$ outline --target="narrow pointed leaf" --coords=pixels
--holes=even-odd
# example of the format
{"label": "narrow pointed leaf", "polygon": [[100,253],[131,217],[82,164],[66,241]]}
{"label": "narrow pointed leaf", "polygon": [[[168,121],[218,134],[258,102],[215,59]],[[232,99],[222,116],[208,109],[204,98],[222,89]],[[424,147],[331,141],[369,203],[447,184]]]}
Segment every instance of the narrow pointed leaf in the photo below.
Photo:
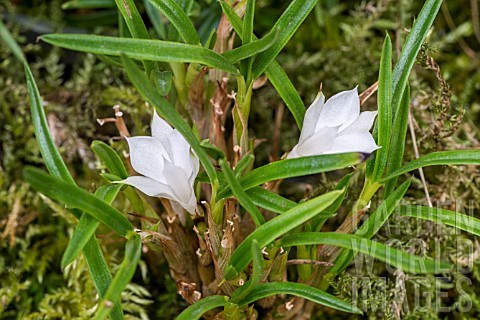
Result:
{"label": "narrow pointed leaf", "polygon": [[68,9],[86,9],[111,8],[115,8],[116,5],[114,0],[71,0],[73,1],[69,1],[62,4],[61,8],[65,10]]}
{"label": "narrow pointed leaf", "polygon": [[406,253],[378,242],[354,235],[331,232],[324,232],[320,233],[312,232],[305,232],[286,236],[280,241],[279,245],[287,247],[291,246],[306,245],[314,245],[318,244],[338,246],[344,248],[367,255],[398,268],[407,272],[422,273],[436,273],[445,272],[452,268],[450,264],[439,261],[408,254]]}
{"label": "narrow pointed leaf", "polygon": [[[2,22],[0,20],[0,37],[13,52],[17,59],[23,63],[26,75],[27,86],[30,99],[30,110],[38,145],[44,160],[47,164],[47,168],[51,174],[75,186],[75,183],[58,152],[49,131],[39,92],[33,76],[20,48]],[[101,298],[102,297],[111,281],[111,275],[102,253],[95,238],[91,238],[88,242],[84,249],[84,255],[94,284]],[[116,304],[111,313],[111,318],[115,320],[124,318],[120,304]],[[78,210],[70,210],[79,219],[81,214]]]}
{"label": "narrow pointed leaf", "polygon": [[289,282],[271,282],[258,285],[249,295],[239,302],[241,306],[246,305],[267,297],[278,294],[288,294],[301,297],[327,307],[345,312],[362,314],[362,311],[347,302],[319,289],[309,286],[305,284]]}
{"label": "narrow pointed leaf", "polygon": [[121,159],[115,151],[109,145],[97,140],[92,142],[91,147],[93,151],[97,156],[105,165],[111,174],[114,174],[122,179],[126,179],[128,177],[128,173]]}
{"label": "narrow pointed leaf", "polygon": [[378,85],[378,97],[377,102],[378,106],[377,125],[377,145],[381,148],[376,150],[375,157],[375,163],[372,178],[373,181],[379,181],[383,173],[386,165],[391,137],[390,137],[392,129],[392,108],[391,104],[392,86],[392,47],[390,38],[387,33],[383,46],[380,67]]}
{"label": "narrow pointed leaf", "polygon": [[[376,234],[385,223],[394,211],[394,210],[403,198],[410,185],[411,180],[407,180],[386,198],[379,207],[375,210],[355,233],[355,235],[365,238],[370,239]],[[348,265],[355,256],[356,255],[349,250],[345,249],[340,252],[339,256],[335,259],[334,266],[328,270],[328,273],[337,275],[345,270]]]}
{"label": "narrow pointed leaf", "polygon": [[14,55],[20,62],[25,63],[26,63],[26,61],[21,48],[20,47],[11,35],[4,24],[3,23],[1,19],[0,21],[0,37],[10,49]]}
{"label": "narrow pointed leaf", "polygon": [[405,205],[400,207],[400,214],[411,217],[432,221],[453,227],[467,232],[480,237],[480,219],[476,218],[472,216],[444,209],[428,207],[424,206],[409,206]]}
{"label": "narrow pointed leaf", "polygon": [[[395,116],[391,138],[391,142],[389,147],[388,158],[385,173],[387,176],[397,169],[401,166],[404,153],[406,135],[408,126],[408,122],[410,101],[410,87],[407,85],[399,110]],[[387,182],[384,189],[384,198],[391,193],[395,187],[397,178],[394,178]]]}
{"label": "narrow pointed leaf", "polygon": [[275,30],[279,32],[278,40],[268,49],[259,54],[255,60],[255,63],[253,67],[252,74],[253,79],[257,78],[267,69],[270,64],[277,56],[302,23],[318,2],[317,0],[293,0],[277,21],[272,30]]}
{"label": "narrow pointed leaf", "polygon": [[[287,106],[294,117],[298,127],[302,128],[305,112],[305,106],[297,91],[284,71],[276,61],[272,61],[265,72],[268,78],[279,94]],[[243,39],[243,30],[242,21],[231,7],[225,1],[220,1],[220,4],[224,13],[239,37]]]}
{"label": "narrow pointed leaf", "polygon": [[86,191],[78,187],[50,175],[38,169],[31,167],[27,167],[24,171],[24,178],[33,188],[51,198],[55,200],[60,201],[72,208],[77,208],[91,215],[115,231],[120,235],[125,237],[130,231],[133,231],[133,227],[126,217],[115,209]]}
{"label": "narrow pointed leaf", "polygon": [[[132,37],[136,39],[150,39],[147,29],[139,12],[135,4],[135,0],[115,0],[117,6],[119,10],[122,15],[125,22]],[[147,75],[150,75],[152,71],[156,69],[157,67],[154,62],[144,59],[142,62],[145,68]]]}
{"label": "narrow pointed leaf", "polygon": [[427,0],[418,16],[416,17],[415,22],[405,43],[397,63],[396,63],[392,78],[393,82],[392,100],[395,114],[402,98],[408,81],[408,78],[418,53],[426,37],[429,30],[433,23],[442,3],[442,0]]}
{"label": "narrow pointed leaf", "polygon": [[480,150],[458,150],[454,151],[448,151],[434,152],[411,161],[381,180],[381,182],[385,182],[400,175],[404,174],[417,169],[429,166],[438,165],[480,165]]}
{"label": "narrow pointed leaf", "polygon": [[220,167],[221,167],[224,174],[226,180],[229,186],[236,198],[240,204],[250,215],[256,226],[258,227],[265,223],[265,220],[262,214],[249,198],[240,185],[228,163],[222,158],[219,162]]}
{"label": "narrow pointed leaf", "polygon": [[212,184],[217,180],[216,171],[207,154],[200,144],[196,137],[189,126],[181,116],[176,112],[174,107],[170,105],[168,101],[163,97],[159,93],[151,84],[146,75],[141,72],[132,60],[122,55],[122,60],[126,71],[130,79],[144,99],[154,106],[158,114],[166,120],[175,128],[180,132],[187,141],[198,157],[204,168]]}
{"label": "narrow pointed leaf", "polygon": [[127,240],[125,247],[125,256],[110,285],[103,299],[99,302],[99,306],[95,316],[95,320],[103,320],[108,316],[113,306],[112,302],[116,304],[120,302],[121,294],[132,278],[138,265],[142,250],[142,244],[140,236],[135,234],[131,238]]}
{"label": "narrow pointed leaf", "polygon": [[256,291],[258,283],[261,281],[262,274],[264,273],[264,262],[263,258],[262,249],[258,244],[258,241],[254,240],[252,242],[251,250],[253,270],[249,280],[242,286],[240,287],[234,292],[230,301],[233,303],[237,303],[243,300],[254,288]]}
{"label": "narrow pointed leaf", "polygon": [[49,172],[53,175],[61,178],[71,184],[75,184],[75,183],[57,149],[50,134],[48,125],[39,92],[30,69],[26,63],[25,65],[25,70],[30,103],[30,109],[37,142],[46,166]]}
{"label": "narrow pointed leaf", "polygon": [[[91,276],[96,289],[98,291],[100,298],[104,297],[112,280],[112,276],[111,273],[95,237],[91,237],[89,241],[85,245],[83,253],[86,260],[89,272]],[[114,304],[114,306],[110,313],[110,318],[113,320],[123,320],[124,318],[122,307],[120,302]]]}
{"label": "narrow pointed leaf", "polygon": [[200,45],[200,40],[198,34],[193,24],[181,7],[176,1],[172,0],[148,0],[154,7],[165,15],[165,16],[176,29],[179,33],[186,43],[194,45]]}
{"label": "narrow pointed leaf", "polygon": [[277,213],[283,213],[288,210],[296,206],[297,203],[287,199],[275,193],[269,191],[261,187],[254,187],[246,191],[246,193],[252,202],[256,205],[267,210]]}
{"label": "narrow pointed leaf", "polygon": [[319,214],[330,205],[342,194],[343,190],[339,191],[333,191],[317,197],[301,204],[276,217],[259,227],[248,236],[244,240],[236,249],[232,255],[226,270],[226,278],[230,277],[234,277],[246,267],[252,258],[250,251],[251,244],[253,240],[258,241],[259,246],[263,248],[277,238]]}
{"label": "narrow pointed leaf", "polygon": [[232,50],[229,50],[221,55],[226,58],[232,64],[244,59],[254,56],[272,46],[276,38],[276,33],[271,32],[262,38],[241,46]]}
{"label": "narrow pointed leaf", "polygon": [[[366,155],[361,153],[343,153],[345,154],[324,155],[304,157],[277,161],[258,168],[252,171],[239,180],[242,187],[246,190],[269,181],[307,175],[336,170],[355,165],[365,160]],[[218,194],[217,199],[230,196],[232,191],[225,187]]]}
{"label": "narrow pointed leaf", "polygon": [[169,62],[198,63],[229,72],[236,75],[238,71],[227,59],[211,50],[198,46],[180,43],[157,40],[133,39],[102,36],[75,34],[50,34],[39,37],[44,41],[50,44],[73,50],[98,54],[118,56],[123,53],[131,58],[143,60],[148,60]]}
{"label": "narrow pointed leaf", "polygon": [[202,299],[190,306],[181,313],[175,320],[197,320],[201,318],[203,314],[210,310],[220,307],[226,306],[228,302],[228,297],[226,296],[212,295],[214,296],[209,296]]}
{"label": "narrow pointed leaf", "polygon": [[[82,214],[78,224],[75,228],[74,232],[63,255],[61,263],[61,267],[64,268],[74,260],[82,251],[87,242],[94,236],[95,231],[99,224],[98,220],[88,214]],[[111,204],[118,194],[123,185],[120,184],[111,184],[98,188],[95,193],[95,196],[106,203]]]}

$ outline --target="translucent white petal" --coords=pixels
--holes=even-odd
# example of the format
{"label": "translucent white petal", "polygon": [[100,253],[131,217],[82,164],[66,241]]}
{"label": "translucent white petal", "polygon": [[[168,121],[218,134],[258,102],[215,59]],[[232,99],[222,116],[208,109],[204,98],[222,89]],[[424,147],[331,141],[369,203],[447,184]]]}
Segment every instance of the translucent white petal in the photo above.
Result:
{"label": "translucent white petal", "polygon": [[193,186],[194,181],[196,177],[198,174],[200,167],[199,159],[196,154],[192,151],[190,153],[190,159],[192,170],[192,171],[189,178],[190,185]]}
{"label": "translucent white petal", "polygon": [[297,153],[298,145],[299,144],[295,145],[288,155],[287,155],[286,159],[291,159],[300,157],[301,156]]}
{"label": "translucent white petal", "polygon": [[335,138],[332,147],[324,154],[331,154],[351,152],[359,152],[370,153],[379,148],[376,144],[370,132],[366,131],[352,134],[345,134],[339,135]]}
{"label": "translucent white petal", "polygon": [[158,197],[167,198],[172,200],[179,201],[178,197],[175,194],[170,186],[159,182],[154,180],[147,177],[139,176],[133,176],[118,182],[122,183],[127,184],[132,186],[151,197]]}
{"label": "translucent white petal", "polygon": [[173,130],[168,137],[171,148],[172,159],[171,159],[174,165],[181,168],[186,172],[190,173],[193,169],[190,157],[190,146],[188,143],[178,130]]}
{"label": "translucent white petal", "polygon": [[168,182],[168,184],[173,190],[177,198],[180,203],[189,203],[191,198],[194,193],[193,186],[190,185],[189,181],[189,177],[183,169],[172,164],[168,162],[165,162],[165,167],[163,173],[164,176]]}
{"label": "translucent white petal", "polygon": [[376,111],[366,111],[361,113],[357,119],[349,126],[344,129],[339,131],[339,134],[352,134],[358,132],[362,132],[369,131],[372,127],[378,112]]}
{"label": "translucent white petal", "polygon": [[311,137],[315,132],[316,125],[323,107],[325,99],[324,95],[320,92],[317,96],[313,103],[310,105],[305,114],[303,125],[299,141],[303,141]]}
{"label": "translucent white petal", "polygon": [[165,183],[166,182],[162,175],[163,167],[164,169],[164,156],[166,155],[166,151],[162,144],[156,139],[150,137],[138,136],[140,137],[126,138],[129,145],[131,163],[134,170],[139,173],[145,176],[153,179],[159,182]]}
{"label": "translucent white petal", "polygon": [[348,126],[356,120],[360,113],[360,103],[358,95],[357,86],[354,89],[338,93],[327,100],[322,110],[317,122],[315,131],[325,126],[334,127],[340,126],[340,130],[342,130]]}
{"label": "translucent white petal", "polygon": [[330,149],[334,143],[334,139],[338,131],[338,127],[324,127],[314,133],[311,137],[304,141],[300,142],[296,147],[295,153],[299,156],[308,156],[319,155]]}
{"label": "translucent white petal", "polygon": [[153,137],[162,140],[162,138],[167,137],[173,130],[167,122],[160,117],[158,115],[155,110],[154,113],[152,122],[151,127],[152,138]]}

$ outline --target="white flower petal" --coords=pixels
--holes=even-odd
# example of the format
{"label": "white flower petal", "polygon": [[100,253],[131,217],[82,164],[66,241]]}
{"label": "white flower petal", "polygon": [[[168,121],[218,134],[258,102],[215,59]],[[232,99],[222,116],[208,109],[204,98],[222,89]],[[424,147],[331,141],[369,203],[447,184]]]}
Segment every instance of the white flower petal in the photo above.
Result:
{"label": "white flower petal", "polygon": [[130,185],[138,189],[149,196],[154,197],[161,197],[170,199],[176,201],[180,200],[175,194],[170,186],[159,182],[154,180],[147,177],[139,176],[133,176],[118,182]]}
{"label": "white flower petal", "polygon": [[376,144],[371,134],[368,131],[351,134],[343,134],[338,136],[334,139],[333,146],[324,154],[331,154],[353,152],[357,152],[370,153],[374,151],[379,148]]}
{"label": "white flower petal", "polygon": [[311,137],[315,132],[316,125],[323,107],[325,99],[324,95],[320,92],[317,96],[313,103],[310,105],[305,114],[303,125],[299,141],[303,141]]}
{"label": "white flower petal", "polygon": [[299,142],[299,144],[295,146],[291,153],[289,154],[288,158],[292,158],[300,156],[309,156],[318,155],[323,153],[329,150],[332,146],[339,127],[324,127],[319,130],[313,135],[305,141]]}
{"label": "white flower petal", "polygon": [[162,174],[164,167],[164,156],[166,155],[166,151],[162,144],[156,139],[150,137],[138,136],[140,137],[126,138],[129,145],[131,163],[134,170],[139,173],[145,176],[153,179],[159,182],[167,183]]}
{"label": "white flower petal", "polygon": [[167,122],[160,117],[158,115],[155,110],[154,113],[152,122],[151,127],[152,138],[153,137],[161,140],[169,135],[173,130]]}
{"label": "white flower petal", "polygon": [[192,170],[191,174],[189,178],[190,185],[193,186],[194,181],[196,177],[198,174],[200,168],[200,164],[198,156],[192,150],[190,153],[190,159]]}
{"label": "white flower petal", "polygon": [[172,164],[168,162],[165,162],[165,168],[163,174],[167,181],[169,185],[173,190],[176,195],[179,202],[182,203],[190,203],[192,195],[194,195],[193,185],[191,186],[189,182],[189,177],[183,169]]}
{"label": "white flower petal", "polygon": [[360,102],[358,94],[357,87],[353,88],[355,89],[338,93],[327,100],[318,119],[315,130],[316,131],[323,127],[336,127],[340,126],[340,130],[344,129],[356,120],[360,113]]}
{"label": "white flower petal", "polygon": [[362,132],[369,131],[372,127],[378,112],[376,111],[366,111],[361,113],[357,119],[349,126],[344,129],[339,131],[339,134],[352,134],[358,132]]}
{"label": "white flower petal", "polygon": [[186,140],[178,130],[173,130],[168,137],[170,143],[171,149],[172,159],[171,159],[174,165],[181,168],[186,172],[190,173],[193,169],[190,157],[190,146]]}

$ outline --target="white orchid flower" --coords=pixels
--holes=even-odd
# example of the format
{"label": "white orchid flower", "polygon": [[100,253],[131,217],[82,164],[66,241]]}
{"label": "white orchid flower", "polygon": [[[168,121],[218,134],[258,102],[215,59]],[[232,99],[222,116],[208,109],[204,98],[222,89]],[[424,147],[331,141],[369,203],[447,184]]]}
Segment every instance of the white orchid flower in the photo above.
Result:
{"label": "white orchid flower", "polygon": [[133,186],[149,196],[166,198],[176,202],[192,215],[196,207],[196,199],[193,187],[195,179],[199,171],[199,158],[194,154],[185,138],[175,129],[173,129],[162,119],[155,112],[153,118],[151,129],[152,133],[152,137],[144,136],[139,136],[130,138],[126,138],[129,145],[131,163],[134,170],[144,176],[132,176],[120,182]]}
{"label": "white orchid flower", "polygon": [[370,111],[360,112],[360,104],[357,87],[353,89],[341,92],[333,96],[325,102],[325,97],[321,92],[306,112],[304,120],[303,127],[298,144],[292,149],[287,158],[295,158],[305,156],[310,156],[324,154],[334,154],[350,152],[357,152],[370,153],[379,148],[376,144],[369,130],[370,130],[377,114],[377,111]]}

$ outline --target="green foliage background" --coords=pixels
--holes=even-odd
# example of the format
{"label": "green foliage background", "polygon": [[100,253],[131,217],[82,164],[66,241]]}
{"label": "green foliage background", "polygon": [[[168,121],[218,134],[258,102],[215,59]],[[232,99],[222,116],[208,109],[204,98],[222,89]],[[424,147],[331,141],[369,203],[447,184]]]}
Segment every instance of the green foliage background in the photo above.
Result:
{"label": "green foliage background", "polygon": [[[29,116],[25,81],[21,66],[0,42],[0,319],[89,319],[98,299],[82,258],[64,270],[60,270],[60,260],[76,221],[63,207],[31,191],[21,179],[21,170],[26,164],[42,166]],[[116,13],[111,11],[65,11],[60,8],[63,1],[24,1],[0,2],[0,15],[20,43],[31,65],[46,104],[45,109],[56,134],[57,143],[77,182],[88,189],[99,182],[99,166],[88,146],[93,139],[109,140],[117,134],[113,126],[99,126],[95,119],[111,117],[113,104],[120,104],[130,130],[136,135],[142,134],[150,116],[139,107],[144,103],[121,71],[98,60],[92,55],[73,53],[35,42],[36,35],[55,31],[67,31],[73,28],[86,29],[90,32],[115,34]],[[321,82],[326,96],[359,84],[359,91],[363,91],[375,82],[385,30],[404,40],[416,12],[421,9],[422,1],[331,1],[322,1],[278,58],[307,105],[313,100]],[[434,29],[419,57],[411,79],[417,138],[419,153],[479,147],[480,40],[476,27],[479,18],[471,15],[471,1],[448,2],[437,19]],[[161,261],[152,261],[146,253],[133,282],[123,296],[125,309],[132,318],[170,319],[185,306]],[[477,217],[480,213],[480,175],[477,167],[439,167],[425,170],[432,199],[447,201],[460,200],[471,207]],[[440,241],[441,252],[462,258],[469,254],[458,243],[458,239],[470,239],[445,227],[435,226],[435,232],[425,234],[432,224],[425,221],[414,227],[404,228],[405,220],[393,220],[398,247],[408,251],[419,241],[423,245],[416,254],[433,252],[435,240]],[[273,88],[268,85],[255,92],[250,123],[258,139],[269,139],[273,132],[273,120],[276,106],[281,103]],[[435,279],[417,279],[405,274],[392,275],[383,297],[388,305],[395,301],[401,306],[408,297],[400,301],[395,281],[403,279],[407,288],[420,287],[421,294],[435,291]],[[257,0],[256,30],[259,37],[272,26],[286,5],[272,0]],[[452,317],[477,319],[480,313],[480,270],[476,261],[473,270],[467,275],[473,284],[462,287],[473,303],[470,312],[463,314],[453,312]],[[325,175],[285,186],[293,197],[304,194],[307,183],[313,186],[313,193],[321,193],[333,185],[337,178],[333,175]],[[99,236],[108,261],[114,271],[122,259],[120,245],[109,240],[108,230],[103,230]],[[286,113],[282,124],[281,151],[288,151],[295,143],[299,133],[292,129],[293,118]],[[351,298],[354,270],[350,270],[332,283],[334,292],[341,297]],[[197,21],[209,21],[205,17],[219,15],[218,4],[202,0],[196,11]],[[445,317],[431,308],[419,310],[404,310],[403,318],[437,319]],[[396,317],[394,312],[386,313],[371,311],[380,298],[367,294],[364,301],[369,307],[368,318]],[[380,282],[384,266],[374,265],[372,273],[362,275],[371,287]],[[408,195],[409,200],[423,201],[424,195],[420,180],[416,179]],[[462,303],[460,292],[446,283],[444,289],[449,292],[448,306]],[[259,162],[266,162],[270,149],[263,148],[255,159]],[[321,308],[317,318],[331,319],[337,316]],[[406,158],[414,158],[409,137]],[[376,104],[373,97],[366,104],[365,109],[374,109]],[[391,237],[385,230],[376,237],[385,241]],[[128,212],[127,204],[120,199],[116,205]],[[479,244],[475,242],[475,255],[479,256]],[[438,72],[430,57],[442,68]],[[120,148],[126,148],[120,142],[112,141]]]}

